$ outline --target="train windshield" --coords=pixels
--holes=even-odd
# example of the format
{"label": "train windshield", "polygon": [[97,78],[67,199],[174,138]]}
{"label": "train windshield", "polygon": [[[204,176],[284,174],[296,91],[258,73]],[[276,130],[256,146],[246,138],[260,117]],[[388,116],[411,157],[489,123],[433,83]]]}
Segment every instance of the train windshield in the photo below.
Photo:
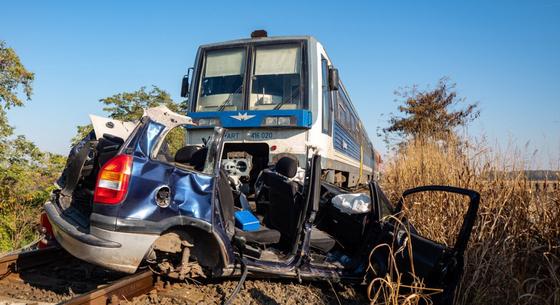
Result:
{"label": "train windshield", "polygon": [[[204,53],[200,82],[198,86],[195,111],[199,112],[218,111],[257,110],[304,109],[304,82],[302,70],[302,49],[300,43],[284,43],[282,44],[273,44],[259,45],[249,48],[243,47],[209,50]],[[250,48],[252,52],[249,60],[247,52]],[[247,87],[249,94],[245,92]],[[247,71],[250,75],[245,75]]]}
{"label": "train windshield", "polygon": [[243,95],[243,83],[245,71],[246,59],[246,53],[245,48],[231,48],[233,49],[214,50],[206,52],[206,56],[203,69],[197,102],[196,112],[213,111],[233,111],[243,109],[244,100]]}
{"label": "train windshield", "polygon": [[254,110],[289,109],[299,109],[303,107],[303,90],[301,50],[300,45],[290,44],[260,46],[255,48],[253,60],[250,95],[249,102],[249,109]]}

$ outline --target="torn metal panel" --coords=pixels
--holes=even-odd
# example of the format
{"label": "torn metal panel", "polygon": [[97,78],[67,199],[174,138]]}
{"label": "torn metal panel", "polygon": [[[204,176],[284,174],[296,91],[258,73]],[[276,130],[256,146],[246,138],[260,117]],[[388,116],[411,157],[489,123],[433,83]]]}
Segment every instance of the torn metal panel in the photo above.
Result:
{"label": "torn metal panel", "polygon": [[169,129],[181,125],[195,125],[190,117],[178,114],[172,111],[162,104],[161,106],[150,108],[144,111],[144,116],[148,116],[151,120],[163,125]]}
{"label": "torn metal panel", "polygon": [[129,122],[117,120],[115,119],[102,117],[94,115],[89,115],[97,139],[103,138],[103,134],[109,134],[120,138],[124,140],[128,138],[134,129],[137,125],[137,122]]}

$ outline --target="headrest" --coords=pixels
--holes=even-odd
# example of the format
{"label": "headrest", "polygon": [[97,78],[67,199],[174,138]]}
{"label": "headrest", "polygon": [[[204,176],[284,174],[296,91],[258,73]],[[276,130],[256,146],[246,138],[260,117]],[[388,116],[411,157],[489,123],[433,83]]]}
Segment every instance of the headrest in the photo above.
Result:
{"label": "headrest", "polygon": [[123,139],[120,137],[116,136],[106,133],[104,133],[102,137],[103,139],[108,140],[116,144],[122,145],[124,143],[124,139]]}
{"label": "headrest", "polygon": [[208,148],[207,147],[203,147],[195,152],[194,153],[189,163],[194,166],[195,170],[199,171],[203,171],[205,163],[208,150]]}
{"label": "headrest", "polygon": [[189,145],[181,148],[177,151],[174,157],[176,163],[185,163],[190,162],[193,156],[196,151],[200,150],[200,147],[196,146]]}
{"label": "headrest", "polygon": [[297,159],[289,157],[283,157],[276,163],[275,167],[275,171],[280,174],[289,178],[293,178],[296,175],[297,171],[298,163]]}

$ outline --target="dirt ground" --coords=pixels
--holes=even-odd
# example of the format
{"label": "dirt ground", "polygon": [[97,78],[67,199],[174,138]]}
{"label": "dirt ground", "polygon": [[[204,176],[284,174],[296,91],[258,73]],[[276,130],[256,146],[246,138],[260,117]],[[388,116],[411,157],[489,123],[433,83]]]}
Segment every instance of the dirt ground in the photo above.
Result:
{"label": "dirt ground", "polygon": [[96,289],[98,286],[117,279],[124,275],[89,264],[64,254],[59,260],[39,267],[26,270],[18,274],[12,274],[8,276],[0,281],[0,304],[6,300],[12,299],[51,303],[58,303],[69,299],[77,295]]}
{"label": "dirt ground", "polygon": [[[75,296],[95,289],[106,283],[117,280],[124,275],[86,263],[68,255],[65,255],[55,262],[7,276],[0,281],[0,304],[53,304],[65,301]],[[247,280],[233,303],[238,305],[251,304],[262,304],[271,305],[284,304],[288,305],[297,304],[369,304],[365,296],[365,287],[323,282],[305,282],[300,284],[296,281],[280,280]],[[119,301],[120,304],[148,305],[157,304],[167,305],[178,304],[221,304],[228,299],[237,284],[236,280],[221,281],[217,280],[200,283],[173,282],[158,280],[156,287],[148,294],[129,300]]]}
{"label": "dirt ground", "polygon": [[[365,287],[354,287],[349,285],[322,283],[301,283],[286,281],[252,280],[247,280],[232,304],[238,305],[257,304],[275,305],[280,304],[290,305],[299,304],[369,304],[364,293]],[[171,305],[176,304],[211,304],[222,304],[231,294],[237,284],[237,281],[223,281],[225,282],[208,283],[203,285],[192,283],[163,283],[159,282],[156,289],[152,290],[149,294],[135,298],[127,302],[121,302],[121,304],[132,304],[136,305],[151,304]]]}

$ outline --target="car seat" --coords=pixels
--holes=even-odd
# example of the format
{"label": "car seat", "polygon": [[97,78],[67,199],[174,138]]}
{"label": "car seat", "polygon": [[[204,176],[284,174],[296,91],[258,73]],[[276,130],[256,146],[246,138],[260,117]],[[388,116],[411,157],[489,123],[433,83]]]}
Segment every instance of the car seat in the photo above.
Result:
{"label": "car seat", "polygon": [[201,149],[199,146],[193,145],[189,145],[181,148],[175,153],[174,160],[177,163],[186,164],[190,164],[190,162],[193,156],[197,151]]}
{"label": "car seat", "polygon": [[[298,236],[298,230],[299,224],[304,216],[302,212],[304,208],[304,198],[300,191],[300,185],[296,182],[289,180],[296,175],[298,165],[296,159],[288,157],[283,157],[276,164],[274,171],[267,169],[263,171],[263,183],[267,185],[270,201],[267,212],[264,218],[265,224],[270,228],[278,230],[281,234],[280,244],[286,247],[291,247],[295,242]],[[330,251],[335,245],[335,241],[331,236],[324,232],[312,227],[310,242],[311,247],[326,252]]]}
{"label": "car seat", "polygon": [[231,239],[234,236],[243,237],[247,242],[264,245],[277,244],[280,240],[281,234],[276,230],[270,229],[263,226],[257,231],[244,231],[235,227],[234,212],[235,212],[233,190],[228,181],[227,173],[222,169],[220,173],[218,184],[218,190],[221,212],[224,218],[224,228],[227,234]]}

